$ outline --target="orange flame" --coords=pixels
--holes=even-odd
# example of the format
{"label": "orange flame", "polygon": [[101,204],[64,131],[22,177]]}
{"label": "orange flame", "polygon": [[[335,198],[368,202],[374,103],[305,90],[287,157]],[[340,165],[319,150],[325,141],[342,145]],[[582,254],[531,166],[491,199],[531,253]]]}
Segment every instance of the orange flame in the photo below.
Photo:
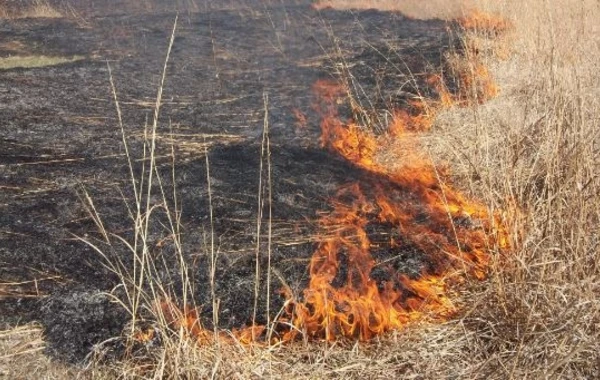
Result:
{"label": "orange flame", "polygon": [[509,30],[513,27],[511,23],[503,17],[478,10],[472,10],[469,14],[457,20],[460,26],[465,29],[480,32],[486,32],[495,34],[499,34]]}
{"label": "orange flame", "polygon": [[[334,210],[321,219],[323,230],[333,232],[319,246],[310,263],[310,280],[308,288],[303,291],[304,300],[292,302],[293,325],[297,328],[284,335],[284,340],[294,339],[301,332],[311,338],[331,340],[341,336],[365,340],[423,317],[444,318],[457,311],[447,295],[447,282],[468,274],[484,279],[489,258],[487,249],[494,241],[490,234],[495,220],[482,205],[468,200],[450,186],[442,182],[444,175],[418,153],[414,144],[414,134],[430,128],[430,115],[402,111],[397,112],[390,126],[390,133],[396,140],[411,139],[412,144],[404,144],[409,161],[401,169],[391,170],[377,162],[376,155],[381,146],[386,144],[386,136],[378,137],[353,122],[343,123],[338,114],[337,107],[344,92],[342,87],[320,81],[314,86],[320,105],[316,108],[323,112],[321,144],[363,169],[379,176],[381,180],[373,197],[369,199],[358,182],[341,188],[336,198]],[[372,245],[366,227],[374,220],[389,226],[403,238],[399,242],[390,237],[390,247],[410,246],[418,248],[433,263],[414,279],[386,267],[390,279],[379,284],[370,276],[375,267],[381,265],[371,255]],[[415,103],[415,108],[426,109],[422,103]]]}
{"label": "orange flame", "polygon": [[[301,336],[329,341],[342,337],[365,340],[419,320],[439,320],[447,318],[457,311],[449,296],[449,285],[463,282],[467,275],[483,280],[486,276],[490,247],[507,248],[507,235],[495,216],[490,214],[485,206],[470,200],[446,183],[447,172],[433,165],[418,149],[418,134],[430,127],[431,114],[397,111],[389,127],[389,135],[378,136],[353,122],[344,123],[338,114],[338,105],[343,102],[344,89],[334,82],[318,81],[313,88],[318,98],[314,109],[323,113],[320,142],[324,146],[374,176],[366,188],[357,182],[341,187],[333,203],[333,211],[321,217],[320,224],[326,236],[313,254],[309,268],[310,280],[301,300],[294,298],[291,292],[281,291],[287,299],[285,313],[276,323],[292,327],[279,332],[277,341],[293,341]],[[211,342],[217,335],[221,340],[234,338],[241,343],[250,343],[265,334],[266,326],[252,326],[235,331],[230,335],[222,333],[215,334],[201,327],[197,310],[184,308],[182,312],[168,302],[161,305],[166,320],[176,329],[182,329],[202,343]],[[368,233],[368,226],[374,223],[385,225],[391,230],[387,249],[396,253],[406,249],[419,251],[427,263],[416,277],[401,273],[384,260],[379,262],[371,255],[375,245]],[[397,143],[403,148],[403,166],[392,170],[378,162],[377,154],[380,149],[390,149],[390,141]],[[376,269],[387,275],[386,281],[376,281],[371,275]],[[414,109],[427,110],[425,103],[414,102]]]}
{"label": "orange flame", "polygon": [[[183,333],[187,336],[195,340],[200,344],[206,344],[211,343],[218,339],[221,341],[233,341],[233,339],[243,344],[251,344],[257,337],[261,337],[266,330],[265,326],[258,325],[235,329],[229,334],[222,330],[212,331],[204,327],[201,322],[200,314],[198,308],[191,307],[185,304],[183,309],[170,300],[166,299],[156,304],[156,313],[162,317],[166,323],[172,330]],[[146,336],[138,333],[134,338],[136,341],[143,342]],[[151,330],[152,337],[155,332]]]}
{"label": "orange flame", "polygon": [[[437,91],[437,99],[418,99],[410,102],[407,109],[394,111],[387,134],[378,136],[353,120],[342,120],[338,107],[348,100],[346,88],[336,82],[321,80],[314,83],[313,90],[317,99],[312,109],[322,116],[320,144],[370,174],[370,183],[366,185],[356,182],[341,187],[333,201],[333,210],[319,221],[325,235],[313,255],[309,267],[310,281],[300,300],[284,289],[280,292],[287,299],[284,313],[275,322],[284,327],[275,340],[287,342],[301,337],[330,341],[344,336],[364,340],[419,320],[442,320],[457,312],[449,292],[450,285],[463,282],[469,276],[484,280],[490,260],[490,248],[496,247],[502,250],[508,248],[508,236],[498,217],[490,213],[484,205],[468,199],[449,184],[447,170],[435,166],[418,148],[419,135],[430,129],[436,112],[443,108],[481,103],[497,94],[498,89],[485,66],[474,56],[465,58],[465,64],[455,71],[459,90],[452,94],[439,74],[430,76],[427,83]],[[211,332],[200,326],[198,310],[184,307],[182,311],[165,301],[160,308],[167,322],[176,329],[182,329],[201,343],[210,342],[216,337],[250,343],[265,335],[266,326],[250,326],[228,334]],[[506,30],[510,25],[478,11],[458,21],[466,29],[484,29],[497,32]],[[405,250],[419,252],[424,262],[418,274],[404,274],[390,263]],[[384,225],[390,232],[385,248],[391,254],[382,261],[372,256],[380,243],[373,241],[368,229],[375,224]],[[396,169],[380,163],[378,155],[381,151],[400,146],[402,163]],[[294,109],[298,128],[306,126],[306,116]],[[383,274],[384,280],[373,278],[376,271]]]}
{"label": "orange flame", "polygon": [[457,77],[459,84],[459,98],[464,103],[472,103],[481,104],[492,98],[496,97],[499,91],[497,86],[486,66],[473,56],[465,58],[462,67],[458,69],[458,73]]}
{"label": "orange flame", "polygon": [[437,91],[439,101],[431,101],[431,107],[434,113],[438,110],[449,108],[456,105],[461,107],[482,104],[498,95],[499,89],[493,77],[487,68],[479,59],[476,55],[467,55],[469,56],[457,58],[452,64],[453,76],[457,90],[453,93],[447,87],[441,75],[431,75],[427,82]]}
{"label": "orange flame", "polygon": [[[333,212],[321,221],[323,227],[336,229],[335,235],[320,244],[310,263],[310,282],[308,288],[304,290],[304,301],[294,306],[294,324],[299,330],[292,330],[283,340],[293,339],[301,331],[311,338],[331,340],[341,337],[352,337],[366,340],[392,329],[398,328],[433,311],[446,315],[454,311],[453,305],[444,294],[444,283],[432,277],[415,280],[402,276],[397,279],[404,289],[398,288],[390,281],[383,284],[382,290],[371,276],[371,272],[377,264],[370,254],[371,244],[365,228],[369,222],[368,214],[377,214],[375,207],[379,203],[368,201],[360,189],[360,185],[357,183],[341,189],[338,198],[353,198],[351,204],[337,203]],[[343,255],[348,265],[341,287],[332,285],[339,273]],[[380,218],[386,219],[385,205],[381,205]],[[428,281],[432,286],[424,286]]]}

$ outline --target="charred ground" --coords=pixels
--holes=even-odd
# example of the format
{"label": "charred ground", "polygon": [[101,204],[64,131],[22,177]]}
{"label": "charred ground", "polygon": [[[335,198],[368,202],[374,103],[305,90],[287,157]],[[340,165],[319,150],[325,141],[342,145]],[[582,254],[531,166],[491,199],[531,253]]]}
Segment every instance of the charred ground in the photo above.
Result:
{"label": "charred ground", "polygon": [[[175,184],[182,215],[182,239],[193,268],[197,304],[202,305],[208,324],[211,316],[207,249],[210,226],[204,148],[208,147],[213,198],[215,239],[218,250],[216,285],[222,328],[242,327],[251,320],[253,294],[260,157],[266,93],[273,166],[273,265],[293,290],[300,293],[308,279],[308,262],[322,233],[316,221],[318,213],[331,211],[330,200],[342,185],[360,180],[367,194],[382,180],[353,166],[318,146],[319,116],[314,112],[311,85],[320,78],[340,79],[350,74],[360,100],[376,111],[397,107],[420,91],[426,91],[426,75],[439,68],[450,43],[445,22],[413,20],[397,14],[368,11],[358,12],[316,11],[303,4],[206,11],[180,13],[165,87],[159,127],[160,170],[171,190],[172,160],[164,157],[175,148]],[[127,319],[121,310],[98,293],[114,289],[119,279],[102,265],[102,258],[75,235],[99,242],[100,235],[83,202],[84,191],[89,192],[108,230],[125,237],[130,236],[133,224],[125,206],[133,197],[127,164],[109,82],[107,62],[111,65],[123,113],[125,128],[134,157],[142,158],[143,125],[151,116],[175,14],[167,11],[115,15],[98,5],[84,25],[68,19],[22,19],[0,22],[0,39],[0,58],[12,55],[83,56],[81,61],[43,68],[18,68],[0,71],[0,264],[0,322],[5,326],[37,319],[45,324],[50,351],[64,359],[78,362],[88,353],[92,345],[120,333]],[[379,260],[402,258],[394,266],[412,276],[427,264],[416,249],[397,253],[381,246],[373,255]],[[157,260],[164,260],[172,268],[169,244],[160,243],[168,236],[158,221],[153,228]],[[281,279],[272,278],[271,310],[282,308]],[[370,228],[374,242],[384,243],[389,229],[375,223]],[[163,274],[176,293],[180,276],[176,268]],[[125,252],[105,247],[110,254],[129,260]],[[298,111],[308,118],[304,126],[297,122]],[[410,197],[409,190],[397,188],[398,196]],[[258,314],[264,316],[264,298]]]}

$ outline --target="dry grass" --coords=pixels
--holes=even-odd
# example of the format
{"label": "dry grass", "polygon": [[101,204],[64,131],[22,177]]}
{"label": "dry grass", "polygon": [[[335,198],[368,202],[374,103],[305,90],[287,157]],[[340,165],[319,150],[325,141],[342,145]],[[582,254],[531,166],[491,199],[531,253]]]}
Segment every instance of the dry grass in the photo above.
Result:
{"label": "dry grass", "polygon": [[323,9],[330,8],[344,10],[350,10],[355,9],[359,10],[370,9],[375,9],[385,11],[400,12],[412,18],[423,19],[435,18],[448,19],[457,18],[462,16],[467,12],[474,7],[474,0],[455,0],[451,1],[445,0],[430,0],[426,1],[414,0],[319,0],[314,3],[315,9]]}
{"label": "dry grass", "polygon": [[63,17],[62,13],[44,0],[35,0],[24,5],[15,3],[11,6],[10,4],[4,5],[0,5],[0,19],[10,19],[33,18],[59,18]]}
{"label": "dry grass", "polygon": [[[515,240],[513,254],[493,267],[493,276],[481,293],[469,294],[469,299],[486,301],[463,321],[476,331],[472,349],[478,359],[474,362],[490,376],[501,378],[547,377],[556,378],[597,378],[600,373],[599,342],[600,304],[598,300],[600,265],[598,254],[600,242],[595,232],[600,228],[600,136],[600,79],[597,74],[600,67],[600,29],[596,21],[600,18],[600,3],[591,1],[563,1],[551,3],[532,0],[485,5],[489,10],[499,12],[516,26],[510,37],[512,54],[508,57],[494,51],[494,46],[506,46],[490,44],[479,52],[496,79],[501,91],[497,98],[477,108],[452,109],[439,117],[430,145],[436,154],[452,161],[456,176],[477,195],[487,200],[491,207],[500,207],[513,202],[521,208],[521,216],[508,218]],[[483,32],[467,32],[467,40],[481,39]]]}
{"label": "dry grass", "polygon": [[[476,101],[468,102],[466,107],[453,107],[440,114],[427,141],[432,156],[452,163],[456,179],[493,209],[509,210],[516,204],[520,212],[504,213],[513,238],[513,251],[509,256],[496,259],[491,268],[491,277],[487,283],[470,285],[459,297],[465,311],[460,319],[451,323],[420,330],[415,341],[415,330],[399,332],[403,343],[399,351],[387,338],[374,356],[364,355],[366,347],[346,352],[341,370],[356,362],[357,366],[345,373],[320,372],[322,365],[306,366],[305,372],[316,371],[316,377],[337,375],[341,377],[506,378],[598,378],[600,374],[600,303],[598,299],[600,267],[598,230],[600,226],[600,78],[597,74],[600,68],[600,3],[592,1],[561,1],[552,3],[533,0],[508,1],[478,4],[483,11],[474,22],[462,24],[468,28],[464,42],[467,49],[466,59],[450,62],[460,73],[471,72],[478,81],[461,81],[461,92],[474,95]],[[500,91],[496,98],[477,106],[479,94],[493,76]],[[503,18],[483,16],[492,13]],[[503,36],[500,29],[509,29]],[[482,76],[481,65],[487,69]]]}
{"label": "dry grass", "polygon": [[461,322],[456,322],[435,326],[416,326],[401,332],[391,334],[384,339],[362,344],[322,343],[299,344],[266,348],[231,344],[196,346],[177,340],[169,341],[163,350],[155,353],[159,367],[149,372],[142,362],[128,361],[110,368],[104,367],[90,368],[85,374],[97,378],[114,378],[118,376],[134,379],[134,374],[142,374],[146,378],[163,378],[176,379],[185,378],[202,379],[207,378],[240,379],[277,378],[288,379],[320,379],[329,378],[352,379],[420,378],[435,379],[454,376],[458,378],[471,378],[473,368],[464,365],[471,360],[470,346],[476,332],[466,332]]}
{"label": "dry grass", "polygon": [[32,324],[28,324],[0,332],[0,378],[20,380],[37,378],[40,379],[56,379],[73,378],[77,371],[52,361],[43,354],[44,344],[42,330],[39,326]]}
{"label": "dry grass", "polygon": [[[600,377],[600,285],[599,231],[600,227],[600,60],[600,3],[592,0],[563,0],[552,2],[537,0],[506,0],[498,2],[478,2],[479,9],[498,13],[515,27],[507,36],[491,42],[488,30],[466,31],[465,44],[489,70],[500,90],[498,96],[481,105],[473,102],[464,107],[452,107],[439,114],[426,143],[431,156],[451,162],[456,180],[495,210],[520,210],[503,215],[512,237],[513,252],[505,257],[495,257],[488,282],[469,284],[456,298],[464,311],[460,318],[441,325],[412,326],[369,344],[354,345],[314,343],[272,347],[244,346],[232,340],[198,346],[186,339],[183,333],[167,338],[163,348],[152,352],[151,366],[145,361],[131,359],[114,365],[94,365],[79,374],[85,378],[269,378],[489,378],[493,379],[554,378],[592,379]],[[506,53],[506,41],[510,41],[510,54]]]}

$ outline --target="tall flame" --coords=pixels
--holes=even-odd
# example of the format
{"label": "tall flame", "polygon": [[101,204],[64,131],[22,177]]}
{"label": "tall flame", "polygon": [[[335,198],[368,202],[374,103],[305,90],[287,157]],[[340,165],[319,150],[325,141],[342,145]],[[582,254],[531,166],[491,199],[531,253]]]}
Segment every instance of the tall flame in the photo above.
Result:
{"label": "tall flame", "polygon": [[[390,126],[388,136],[377,136],[353,122],[342,122],[337,109],[342,100],[344,88],[332,82],[320,81],[313,86],[318,98],[316,109],[323,113],[321,144],[374,176],[376,190],[367,196],[359,182],[349,184],[339,189],[332,212],[322,217],[321,226],[330,233],[318,247],[310,263],[310,283],[303,293],[304,299],[293,303],[292,320],[295,327],[284,336],[284,340],[294,339],[301,332],[311,338],[330,340],[343,336],[365,340],[389,330],[401,327],[412,321],[426,317],[437,319],[446,317],[457,311],[447,295],[447,285],[452,281],[460,281],[466,273],[484,279],[489,258],[487,248],[494,243],[491,233],[495,221],[483,205],[468,200],[442,180],[447,176],[419,152],[415,144],[417,134],[430,127],[430,117],[424,113],[414,115],[399,111]],[[428,264],[416,278],[397,272],[391,265],[374,260],[371,253],[374,243],[369,239],[368,226],[374,222],[389,226],[394,233],[390,236],[389,249],[408,247],[417,248],[426,258]],[[378,149],[389,144],[390,136],[397,142],[405,140],[403,156],[406,162],[401,168],[393,170],[379,163],[376,156]],[[375,269],[386,272],[386,280],[377,282],[372,275]]]}
{"label": "tall flame", "polygon": [[[285,310],[273,323],[279,327],[274,341],[290,341],[301,337],[330,341],[344,336],[364,340],[422,319],[437,320],[446,318],[458,311],[449,296],[449,285],[463,282],[469,276],[479,279],[485,279],[492,247],[508,248],[507,234],[497,217],[489,212],[484,205],[468,199],[448,183],[448,170],[435,165],[419,148],[419,136],[429,130],[436,111],[455,105],[468,105],[480,103],[497,94],[497,88],[485,66],[474,55],[455,74],[459,86],[458,93],[450,93],[441,76],[431,75],[427,83],[437,91],[438,99],[419,99],[409,102],[409,108],[395,111],[386,134],[377,135],[353,120],[344,120],[339,114],[339,108],[346,100],[347,89],[335,82],[322,80],[316,82],[312,88],[317,97],[312,109],[322,117],[320,142],[322,146],[362,169],[366,174],[366,183],[354,182],[341,186],[332,202],[332,211],[319,219],[324,236],[310,260],[309,282],[300,300],[284,289],[281,293],[287,298]],[[234,337],[240,342],[249,343],[265,335],[266,326],[252,326],[229,333],[208,331],[200,325],[198,310],[186,307],[181,311],[168,300],[157,306],[164,318],[173,328],[182,329],[201,342]],[[505,30],[508,26],[477,12],[473,17],[458,20],[464,28],[484,27],[497,31]],[[392,264],[405,252],[421,255],[420,273],[405,273]],[[379,152],[396,149],[402,163],[392,166],[380,163]],[[375,241],[369,231],[374,225],[385,226],[388,232],[387,242]],[[297,129],[306,125],[306,116],[296,109]],[[384,258],[373,256],[377,250],[387,252]]]}
{"label": "tall flame", "polygon": [[[457,311],[449,296],[448,285],[463,282],[467,275],[484,280],[490,258],[489,247],[507,248],[506,233],[495,216],[490,214],[485,206],[467,198],[447,183],[448,171],[435,166],[418,148],[418,135],[429,129],[435,108],[421,101],[413,102],[411,111],[397,111],[385,135],[378,136],[352,121],[343,121],[338,114],[338,106],[344,102],[345,88],[333,81],[319,81],[312,87],[317,99],[313,108],[322,115],[320,141],[322,146],[349,161],[369,174],[368,183],[354,182],[341,187],[332,201],[333,210],[319,219],[324,237],[311,258],[309,269],[310,279],[301,299],[295,299],[290,292],[282,291],[287,300],[284,312],[275,323],[285,327],[272,340],[287,342],[301,337],[329,341],[344,337],[366,340],[418,320],[439,320],[447,318]],[[227,340],[233,337],[244,344],[265,336],[266,326],[251,326],[228,333],[209,331],[201,326],[198,310],[184,307],[182,312],[168,300],[158,306],[165,320],[175,329],[183,329],[201,343],[211,342],[216,337]],[[404,250],[419,252],[424,263],[418,275],[409,275],[397,270],[391,263]],[[371,240],[368,230],[374,224],[384,225],[391,232],[383,247],[389,253],[384,260],[377,261],[371,253],[382,244]],[[402,165],[394,169],[379,163],[377,155],[380,150],[392,149],[392,145],[401,148]],[[443,107],[443,92],[436,104]]]}

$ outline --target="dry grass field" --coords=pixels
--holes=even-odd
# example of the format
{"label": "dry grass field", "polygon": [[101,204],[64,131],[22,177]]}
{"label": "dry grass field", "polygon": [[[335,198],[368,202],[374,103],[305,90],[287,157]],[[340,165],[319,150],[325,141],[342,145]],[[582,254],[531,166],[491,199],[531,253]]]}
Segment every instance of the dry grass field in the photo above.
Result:
{"label": "dry grass field", "polygon": [[[461,310],[458,316],[442,323],[419,322],[364,343],[340,342],[301,342],[271,346],[242,344],[234,339],[216,339],[202,346],[182,336],[165,339],[162,350],[153,351],[153,357],[108,364],[94,360],[85,368],[69,368],[44,357],[41,329],[33,324],[0,333],[0,378],[92,378],[96,379],[173,378],[221,378],[226,379],[269,378],[317,379],[321,378],[492,379],[594,379],[600,377],[600,220],[600,25],[600,1],[588,0],[415,1],[329,0],[318,2],[316,7],[350,9],[378,8],[388,11],[399,11],[416,18],[469,18],[461,37],[467,56],[451,64],[481,80],[460,81],[467,98],[476,101],[450,103],[437,112],[430,131],[420,138],[432,160],[448,162],[455,182],[471,196],[482,200],[490,210],[500,212],[510,241],[510,253],[493,257],[487,280],[464,283],[454,300]],[[494,95],[482,102],[482,86],[489,86],[493,77]],[[388,151],[378,152],[383,162],[393,162],[393,143]],[[480,68],[485,67],[485,77],[482,82]]]}

